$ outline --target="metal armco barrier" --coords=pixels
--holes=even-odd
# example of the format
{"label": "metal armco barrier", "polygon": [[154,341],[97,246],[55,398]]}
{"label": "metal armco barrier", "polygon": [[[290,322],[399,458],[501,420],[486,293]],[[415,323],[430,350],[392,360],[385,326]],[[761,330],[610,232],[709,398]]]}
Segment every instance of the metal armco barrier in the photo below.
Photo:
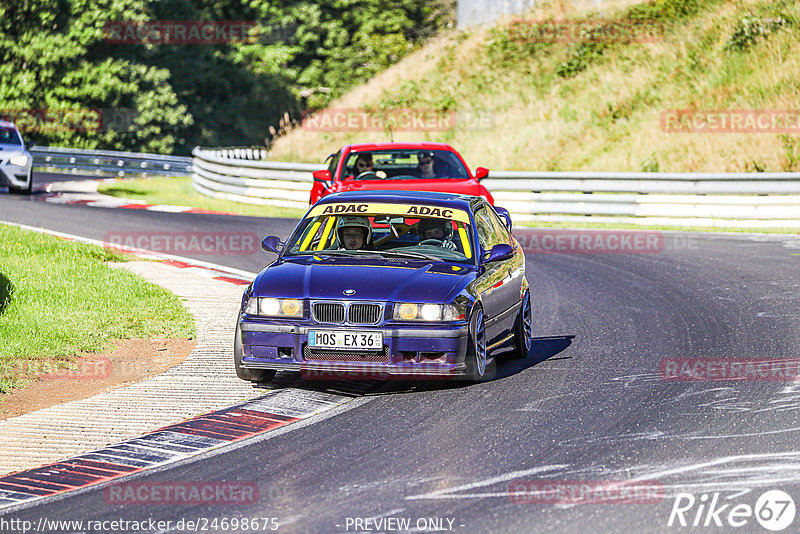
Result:
{"label": "metal armco barrier", "polygon": [[92,175],[100,177],[153,176],[187,176],[191,173],[191,157],[170,156],[154,154],[108,151],[74,149],[70,148],[42,147],[37,146],[30,149],[33,159],[33,167],[35,171],[71,174]]}
{"label": "metal armco barrier", "polygon": [[672,173],[594,172],[533,172],[495,171],[483,183],[493,194],[497,203],[507,208],[519,221],[590,222],[616,222],[686,226],[736,227],[779,227],[800,228],[800,173]]}
{"label": "metal armco barrier", "polygon": [[194,188],[201,193],[209,196],[256,204],[298,208],[302,209],[307,208],[313,179],[311,173],[315,170],[327,168],[321,164],[289,163],[250,159],[250,155],[260,151],[239,151],[240,157],[236,156],[237,149],[207,150],[199,148],[194,148],[193,172],[192,177]]}
{"label": "metal armco barrier", "polygon": [[[690,226],[770,228],[775,227],[800,228],[800,173],[680,173],[493,171],[482,183],[492,192],[497,204],[508,209],[516,221],[586,222]],[[257,204],[307,208],[312,179],[311,172],[326,167],[321,164],[287,163],[250,159],[267,155],[261,151],[247,151],[243,149],[209,150],[199,148],[194,149],[193,176],[194,187],[203,194]]]}

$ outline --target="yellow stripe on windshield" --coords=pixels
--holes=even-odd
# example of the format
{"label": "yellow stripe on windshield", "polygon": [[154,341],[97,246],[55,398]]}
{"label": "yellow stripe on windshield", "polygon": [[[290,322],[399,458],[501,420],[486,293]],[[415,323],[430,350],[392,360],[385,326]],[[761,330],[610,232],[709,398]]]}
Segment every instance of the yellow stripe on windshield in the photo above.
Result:
{"label": "yellow stripe on windshield", "polygon": [[403,216],[409,218],[434,218],[447,219],[468,224],[470,220],[467,212],[461,209],[430,205],[421,205],[360,202],[362,203],[332,203],[318,204],[309,211],[306,217],[310,218],[322,215],[354,215],[369,216],[385,214]]}
{"label": "yellow stripe on windshield", "polygon": [[316,234],[318,229],[321,224],[321,221],[316,221],[312,226],[302,244],[301,243],[300,251],[304,251],[308,250],[308,247]]}
{"label": "yellow stripe on windshield", "polygon": [[332,229],[334,225],[335,217],[328,217],[326,225],[321,239],[316,249],[317,250],[323,250],[327,244],[328,238]]}

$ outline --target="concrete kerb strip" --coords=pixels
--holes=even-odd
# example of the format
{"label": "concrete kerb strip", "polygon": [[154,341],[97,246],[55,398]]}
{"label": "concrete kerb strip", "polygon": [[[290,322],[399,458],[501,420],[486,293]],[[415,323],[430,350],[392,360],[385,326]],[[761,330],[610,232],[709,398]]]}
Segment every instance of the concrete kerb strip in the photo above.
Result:
{"label": "concrete kerb strip", "polygon": [[[132,262],[120,265],[150,281],[165,287],[175,293],[194,316],[197,324],[197,345],[185,361],[161,374],[141,382],[83,399],[39,410],[32,413],[0,421],[0,473],[33,467],[81,453],[195,416],[200,413],[223,408],[264,393],[253,389],[250,384],[238,379],[233,372],[232,343],[234,326],[241,298],[241,288],[235,285],[199,276],[175,267],[154,262]],[[61,442],[59,447],[52,447],[53,440]]]}
{"label": "concrete kerb strip", "polygon": [[[161,258],[162,262],[136,261],[118,265],[170,290],[181,298],[197,321],[197,345],[184,362],[152,378],[88,398],[47,408],[0,422],[0,476],[0,504],[0,508],[15,507],[35,500],[75,490],[185,459],[236,441],[265,433],[335,408],[351,400],[355,396],[298,389],[289,387],[270,391],[258,390],[236,377],[233,367],[232,346],[234,328],[242,293],[241,285],[254,274],[202,262],[140,251],[150,258]],[[20,225],[16,226],[79,241],[101,244],[94,240]]]}
{"label": "concrete kerb strip", "polygon": [[[232,347],[233,331],[242,292],[241,285],[254,278],[254,274],[207,263],[125,247],[114,247],[145,258],[170,262],[165,264],[152,261],[132,262],[115,264],[174,292],[194,316],[197,326],[197,345],[185,361],[162,374],[132,385],[88,398],[51,407],[0,422],[0,474],[40,465],[124,439],[209,411],[218,409],[263,394],[235,376],[233,370]],[[20,225],[15,226],[63,238],[102,246],[102,242],[77,236]],[[53,447],[53,442],[60,442],[58,447]]]}

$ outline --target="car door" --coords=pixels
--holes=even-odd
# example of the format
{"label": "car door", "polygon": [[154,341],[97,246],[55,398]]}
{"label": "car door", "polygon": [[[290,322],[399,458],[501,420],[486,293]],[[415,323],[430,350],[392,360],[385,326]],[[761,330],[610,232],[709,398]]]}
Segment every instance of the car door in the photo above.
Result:
{"label": "car door", "polygon": [[[516,264],[520,262],[516,254],[510,259],[483,264],[483,272],[478,288],[483,304],[487,336],[489,346],[499,343],[507,336],[515,317],[513,306],[520,301],[519,292],[524,273],[520,274]],[[476,229],[483,256],[498,244],[514,245],[509,232],[493,210],[486,204],[482,204],[475,212]]]}
{"label": "car door", "polygon": [[514,256],[501,262],[508,275],[503,280],[503,285],[499,292],[501,301],[499,305],[501,308],[499,322],[499,328],[508,334],[512,332],[520,301],[525,277],[525,263],[523,251],[512,235],[503,219],[499,216],[493,208],[489,207],[487,215],[491,222],[499,242],[510,245],[514,250]]}

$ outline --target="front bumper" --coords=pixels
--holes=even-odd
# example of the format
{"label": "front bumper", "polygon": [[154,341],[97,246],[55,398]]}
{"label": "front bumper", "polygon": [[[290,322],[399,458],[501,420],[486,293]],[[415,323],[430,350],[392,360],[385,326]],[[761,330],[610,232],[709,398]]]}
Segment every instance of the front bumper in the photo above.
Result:
{"label": "front bumper", "polygon": [[[468,328],[467,323],[383,327],[361,327],[330,325],[300,325],[274,322],[252,321],[243,318],[240,323],[243,353],[242,367],[250,369],[270,369],[299,371],[308,377],[329,378],[341,378],[394,376],[404,378],[424,378],[461,376],[465,374],[466,368],[464,361],[467,346]],[[327,329],[355,331],[382,331],[384,350],[380,353],[365,351],[318,351],[325,354],[311,354],[307,346],[309,330],[323,330]]]}
{"label": "front bumper", "polygon": [[12,165],[8,160],[9,158],[0,154],[0,182],[0,186],[9,187],[23,188],[27,187],[31,179],[32,161],[29,155],[28,160],[28,164],[25,166]]}

